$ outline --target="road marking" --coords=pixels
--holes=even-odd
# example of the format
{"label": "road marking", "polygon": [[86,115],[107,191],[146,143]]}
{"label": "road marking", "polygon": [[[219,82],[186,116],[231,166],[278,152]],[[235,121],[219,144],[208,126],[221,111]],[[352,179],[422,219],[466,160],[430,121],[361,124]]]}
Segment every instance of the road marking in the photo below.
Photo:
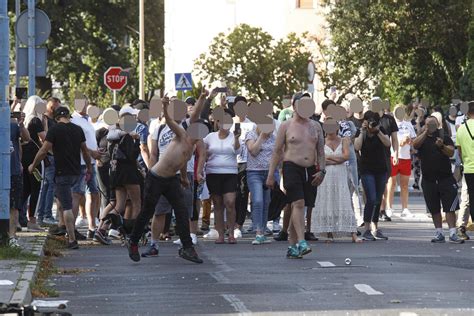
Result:
{"label": "road marking", "polygon": [[7,285],[5,286],[9,285],[13,285],[13,282],[9,280],[0,280],[0,285]]}
{"label": "road marking", "polygon": [[356,289],[363,293],[365,293],[368,295],[383,295],[383,293],[375,290],[370,286],[366,284],[356,284],[354,285]]}
{"label": "road marking", "polygon": [[428,258],[437,258],[442,257],[439,255],[380,255],[377,257],[405,257]]}
{"label": "road marking", "polygon": [[240,299],[238,299],[235,295],[231,294],[221,294],[222,297],[231,304],[231,305],[235,310],[237,312],[242,314],[240,315],[246,315],[251,313],[251,312]]}
{"label": "road marking", "polygon": [[327,267],[333,267],[336,265],[332,263],[333,262],[325,261],[318,262],[320,261],[316,262],[322,267],[324,268]]}

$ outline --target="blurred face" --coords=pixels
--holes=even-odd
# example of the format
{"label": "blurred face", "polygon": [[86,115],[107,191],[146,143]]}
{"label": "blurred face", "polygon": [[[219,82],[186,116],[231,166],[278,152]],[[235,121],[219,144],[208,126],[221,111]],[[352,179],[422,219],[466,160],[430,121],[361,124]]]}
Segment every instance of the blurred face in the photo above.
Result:
{"label": "blurred face", "polygon": [[60,103],[56,101],[49,101],[47,104],[47,109],[48,113],[52,114],[60,105]]}

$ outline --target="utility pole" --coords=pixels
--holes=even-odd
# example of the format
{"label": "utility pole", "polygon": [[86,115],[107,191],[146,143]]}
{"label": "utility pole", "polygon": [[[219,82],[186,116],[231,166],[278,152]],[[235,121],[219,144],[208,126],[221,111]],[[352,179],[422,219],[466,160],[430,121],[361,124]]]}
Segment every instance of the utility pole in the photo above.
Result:
{"label": "utility pole", "polygon": [[[15,69],[16,73],[15,78],[15,88],[21,87],[20,86],[20,77],[18,74],[18,67],[19,57],[18,59],[19,41],[15,31]],[[15,15],[17,21],[20,14],[20,0],[15,0]]]}
{"label": "utility pole", "polygon": [[144,0],[139,0],[139,98],[143,100],[145,99],[144,82],[144,58],[145,42],[145,38],[144,5]]}
{"label": "utility pole", "polygon": [[0,243],[4,244],[8,242],[9,220],[10,207],[9,203],[10,185],[10,109],[7,100],[7,88],[9,84],[9,20],[7,10],[7,1],[0,1]]}
{"label": "utility pole", "polygon": [[35,10],[36,0],[28,0],[28,97],[36,94],[36,43],[35,32],[36,34],[35,25]]}

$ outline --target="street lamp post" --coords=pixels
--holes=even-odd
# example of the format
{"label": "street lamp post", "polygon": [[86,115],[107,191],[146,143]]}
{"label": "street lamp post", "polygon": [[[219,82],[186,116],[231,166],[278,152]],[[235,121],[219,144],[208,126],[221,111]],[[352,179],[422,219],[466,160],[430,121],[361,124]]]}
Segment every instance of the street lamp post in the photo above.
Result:
{"label": "street lamp post", "polygon": [[145,96],[144,85],[144,57],[145,43],[144,10],[144,0],[139,0],[139,98],[144,100]]}

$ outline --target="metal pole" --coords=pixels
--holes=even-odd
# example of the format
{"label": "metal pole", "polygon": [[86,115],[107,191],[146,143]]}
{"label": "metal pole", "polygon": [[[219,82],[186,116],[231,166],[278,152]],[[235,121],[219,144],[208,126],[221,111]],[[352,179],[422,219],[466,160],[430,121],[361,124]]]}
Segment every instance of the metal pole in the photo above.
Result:
{"label": "metal pole", "polygon": [[9,202],[10,186],[10,109],[7,100],[7,88],[9,81],[9,20],[7,12],[7,1],[0,1],[0,243],[8,243],[9,218],[10,208]]}
{"label": "metal pole", "polygon": [[28,95],[31,96],[36,94],[36,84],[35,79],[36,81],[35,66],[35,4],[35,0],[28,0],[28,78]]}
{"label": "metal pole", "polygon": [[117,105],[117,91],[115,90],[113,90],[113,104],[116,105]]}
{"label": "metal pole", "polygon": [[144,57],[145,43],[144,10],[144,0],[139,0],[139,98],[143,100],[145,99],[144,82]]}
{"label": "metal pole", "polygon": [[[20,85],[20,78],[18,75],[18,60],[19,62],[18,56],[19,40],[17,35],[16,37],[16,31],[15,33],[15,69],[16,73],[15,78],[15,86],[17,89]],[[15,14],[16,20],[18,20],[20,13],[20,0],[15,0]]]}

